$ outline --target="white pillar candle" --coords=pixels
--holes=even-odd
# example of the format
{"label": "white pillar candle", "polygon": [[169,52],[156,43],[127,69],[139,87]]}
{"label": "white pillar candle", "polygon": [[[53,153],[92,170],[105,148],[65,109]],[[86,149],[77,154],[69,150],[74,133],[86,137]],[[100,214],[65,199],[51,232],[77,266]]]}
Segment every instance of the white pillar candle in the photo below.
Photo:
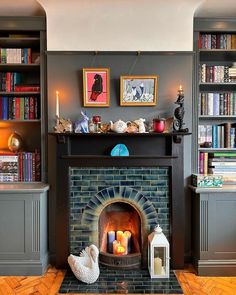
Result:
{"label": "white pillar candle", "polygon": [[59,91],[56,91],[56,117],[60,118],[58,117],[60,117],[59,114]]}
{"label": "white pillar candle", "polygon": [[131,253],[131,232],[130,231],[126,231],[123,233],[127,236],[128,240],[128,250],[127,248],[128,251],[126,252]]}
{"label": "white pillar candle", "polygon": [[123,235],[123,231],[117,231],[116,234],[116,240],[119,242],[121,242],[121,239]]}
{"label": "white pillar candle", "polygon": [[107,234],[107,248],[109,253],[113,253],[113,243],[115,239],[115,231],[109,231]]}
{"label": "white pillar candle", "polygon": [[127,235],[123,234],[121,238],[121,243],[120,241],[121,245],[125,248],[125,254],[128,254],[128,239]]}
{"label": "white pillar candle", "polygon": [[158,257],[154,258],[154,274],[157,275],[161,275],[162,271],[162,259]]}

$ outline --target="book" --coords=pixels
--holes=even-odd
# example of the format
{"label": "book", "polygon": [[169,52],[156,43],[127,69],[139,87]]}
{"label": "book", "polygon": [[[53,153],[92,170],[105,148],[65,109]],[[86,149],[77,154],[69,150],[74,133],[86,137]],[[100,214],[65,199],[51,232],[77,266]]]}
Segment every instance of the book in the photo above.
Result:
{"label": "book", "polygon": [[18,181],[18,156],[17,154],[3,153],[1,154],[0,155],[0,181],[3,182],[9,182]]}
{"label": "book", "polygon": [[32,84],[32,85],[27,84],[29,85],[25,84],[18,84],[14,86],[14,91],[17,92],[39,92],[40,90],[40,86],[35,84],[36,85]]}
{"label": "book", "polygon": [[192,174],[192,185],[196,187],[222,187],[223,183],[223,176],[221,175],[206,175],[196,174]]}

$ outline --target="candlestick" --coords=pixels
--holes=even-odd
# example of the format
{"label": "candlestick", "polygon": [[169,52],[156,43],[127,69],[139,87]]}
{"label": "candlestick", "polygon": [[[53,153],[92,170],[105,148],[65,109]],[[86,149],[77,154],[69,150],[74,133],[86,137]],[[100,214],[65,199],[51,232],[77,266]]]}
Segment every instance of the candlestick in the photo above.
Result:
{"label": "candlestick", "polygon": [[59,114],[59,91],[56,91],[56,117],[59,118],[60,117]]}
{"label": "candlestick", "polygon": [[161,275],[162,271],[162,259],[158,257],[154,258],[154,274],[157,275]]}
{"label": "candlestick", "polygon": [[115,240],[115,231],[109,231],[107,234],[107,249],[109,253],[113,253],[113,243]]}

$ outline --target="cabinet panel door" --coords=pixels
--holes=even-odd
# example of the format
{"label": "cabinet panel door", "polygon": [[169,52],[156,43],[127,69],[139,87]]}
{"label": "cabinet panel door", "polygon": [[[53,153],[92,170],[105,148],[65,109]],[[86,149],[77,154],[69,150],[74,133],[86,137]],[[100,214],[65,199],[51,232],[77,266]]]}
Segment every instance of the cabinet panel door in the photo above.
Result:
{"label": "cabinet panel door", "polygon": [[31,208],[29,200],[29,194],[27,198],[23,195],[19,195],[10,194],[5,196],[3,195],[0,196],[0,259],[14,260],[15,259],[29,259],[29,252],[31,240],[30,238],[31,234],[31,216],[30,212]]}
{"label": "cabinet panel door", "polygon": [[236,193],[218,194],[210,193],[209,196],[209,259],[236,259]]}

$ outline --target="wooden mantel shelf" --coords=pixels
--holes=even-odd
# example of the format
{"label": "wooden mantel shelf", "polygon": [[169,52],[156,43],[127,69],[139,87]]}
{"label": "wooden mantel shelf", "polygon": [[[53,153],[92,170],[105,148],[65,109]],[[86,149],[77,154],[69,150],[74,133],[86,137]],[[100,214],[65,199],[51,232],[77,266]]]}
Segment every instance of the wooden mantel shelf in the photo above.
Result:
{"label": "wooden mantel shelf", "polygon": [[73,133],[75,132],[60,133],[52,132],[48,134],[50,135],[57,136],[58,142],[59,143],[65,143],[65,138],[68,137],[111,137],[126,138],[149,137],[147,138],[154,137],[173,137],[174,142],[176,143],[180,143],[181,141],[182,136],[191,135],[191,133],[187,132],[177,132],[159,133],[155,132],[139,133],[118,133],[114,132],[100,133]]}

